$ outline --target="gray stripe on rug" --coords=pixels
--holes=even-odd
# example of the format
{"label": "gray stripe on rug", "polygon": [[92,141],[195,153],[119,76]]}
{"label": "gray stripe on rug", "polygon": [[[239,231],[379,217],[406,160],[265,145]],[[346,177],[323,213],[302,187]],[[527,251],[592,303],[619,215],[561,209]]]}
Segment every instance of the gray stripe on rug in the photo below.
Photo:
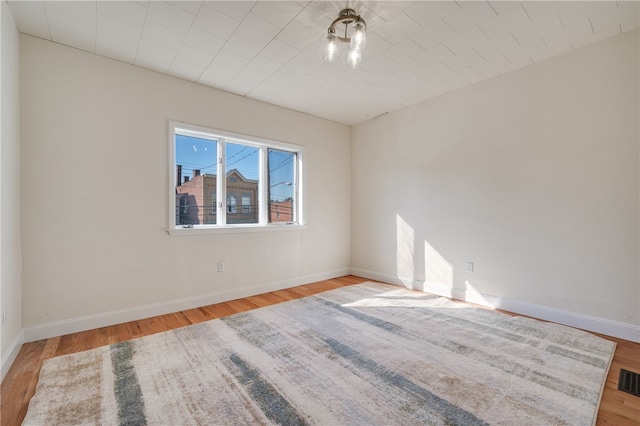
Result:
{"label": "gray stripe on rug", "polygon": [[248,362],[243,359],[236,353],[231,353],[229,359],[232,364],[228,364],[229,370],[247,390],[254,401],[266,416],[275,423],[287,426],[309,425],[305,420],[297,411],[272,384],[262,376],[259,370],[251,367]]}
{"label": "gray stripe on rug", "polygon": [[135,353],[134,344],[132,341],[125,341],[111,346],[111,356],[114,379],[114,392],[118,409],[118,417],[120,425],[146,425],[146,417],[144,411],[144,403],[140,387],[133,363],[133,357]]}
{"label": "gray stripe on rug", "polygon": [[558,355],[564,356],[572,359],[595,367],[605,369],[606,365],[605,361],[600,358],[583,354],[582,354],[555,346],[549,346],[546,350],[551,353]]}
{"label": "gray stripe on rug", "polygon": [[488,426],[489,424],[463,409],[462,409],[416,384],[402,375],[394,372],[349,347],[334,339],[329,338],[325,340],[335,353],[350,361],[356,367],[369,373],[374,375],[379,380],[385,383],[417,397],[432,410],[439,415],[445,424],[462,425],[468,426],[473,425],[483,425]]}
{"label": "gray stripe on rug", "polygon": [[551,390],[558,392],[561,392],[573,398],[585,401],[592,401],[598,396],[598,392],[593,391],[589,391],[583,387],[563,380],[558,379],[546,374],[535,371],[530,374],[531,381]]}
{"label": "gray stripe on rug", "polygon": [[365,322],[395,334],[405,336],[402,327],[381,319],[361,312],[341,305],[337,303],[322,299],[318,297],[314,299],[310,298],[309,303],[320,302],[326,306]]}

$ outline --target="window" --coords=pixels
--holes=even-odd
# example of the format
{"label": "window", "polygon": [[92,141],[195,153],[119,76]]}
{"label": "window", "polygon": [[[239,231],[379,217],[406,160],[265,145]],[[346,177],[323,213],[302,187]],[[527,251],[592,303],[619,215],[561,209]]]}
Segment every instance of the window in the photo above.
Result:
{"label": "window", "polygon": [[242,199],[242,213],[245,214],[251,214],[252,210],[252,203],[251,198],[252,200],[251,194],[243,194]]}
{"label": "window", "polygon": [[171,145],[171,218],[170,231],[188,228],[201,229],[246,228],[302,224],[301,176],[303,150],[300,146],[265,140],[177,123],[170,123]]}
{"label": "window", "polygon": [[236,214],[237,212],[237,204],[236,197],[232,194],[227,197],[227,210],[229,214]]}

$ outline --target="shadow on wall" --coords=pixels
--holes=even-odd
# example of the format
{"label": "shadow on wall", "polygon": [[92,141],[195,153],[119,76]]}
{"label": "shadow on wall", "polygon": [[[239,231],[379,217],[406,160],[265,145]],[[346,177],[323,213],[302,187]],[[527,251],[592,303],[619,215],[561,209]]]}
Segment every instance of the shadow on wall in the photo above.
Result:
{"label": "shadow on wall", "polygon": [[460,299],[490,307],[494,307],[472,284],[467,278],[464,282],[465,289],[455,288],[455,269],[447,259],[425,239],[418,235],[415,230],[400,214],[396,214],[396,275],[405,287],[452,298]]}

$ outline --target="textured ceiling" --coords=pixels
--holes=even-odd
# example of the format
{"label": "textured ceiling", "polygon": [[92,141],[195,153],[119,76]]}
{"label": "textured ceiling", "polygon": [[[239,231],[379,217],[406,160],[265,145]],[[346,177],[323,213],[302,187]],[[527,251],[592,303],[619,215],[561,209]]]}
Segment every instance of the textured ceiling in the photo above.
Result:
{"label": "textured ceiling", "polygon": [[[533,64],[639,27],[639,1],[599,1],[567,2],[525,1],[315,1],[8,1],[20,32],[152,70],[276,105],[351,125],[477,82]],[[340,11],[347,6],[355,9],[367,22],[367,45],[361,66],[355,71],[346,66],[346,49],[337,61],[330,64],[323,61],[322,51],[327,28]]]}

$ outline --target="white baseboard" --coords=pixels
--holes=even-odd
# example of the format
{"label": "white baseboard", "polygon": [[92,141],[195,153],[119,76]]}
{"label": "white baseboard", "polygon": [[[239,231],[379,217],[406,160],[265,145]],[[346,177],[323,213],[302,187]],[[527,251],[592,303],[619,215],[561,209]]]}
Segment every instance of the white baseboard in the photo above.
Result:
{"label": "white baseboard", "polygon": [[24,334],[22,330],[21,330],[11,343],[8,349],[4,353],[1,360],[0,375],[0,382],[4,379],[6,375],[17,356],[24,342]]}
{"label": "white baseboard", "polygon": [[585,330],[640,343],[640,326],[582,314],[511,299],[471,292],[463,289],[453,288],[437,283],[431,283],[409,280],[404,280],[397,277],[357,268],[351,268],[351,274],[370,279],[397,285],[446,297],[495,308]]}
{"label": "white baseboard", "polygon": [[284,280],[206,294],[167,302],[148,305],[59,321],[52,322],[24,328],[24,342],[30,342],[98,328],[180,311],[255,295],[339,277],[350,274],[350,267]]}
{"label": "white baseboard", "polygon": [[399,278],[395,276],[388,275],[379,273],[372,271],[356,268],[351,268],[351,274],[356,276],[365,278],[390,284],[399,285],[403,285],[409,288],[411,286],[407,285],[410,281],[404,281]]}

